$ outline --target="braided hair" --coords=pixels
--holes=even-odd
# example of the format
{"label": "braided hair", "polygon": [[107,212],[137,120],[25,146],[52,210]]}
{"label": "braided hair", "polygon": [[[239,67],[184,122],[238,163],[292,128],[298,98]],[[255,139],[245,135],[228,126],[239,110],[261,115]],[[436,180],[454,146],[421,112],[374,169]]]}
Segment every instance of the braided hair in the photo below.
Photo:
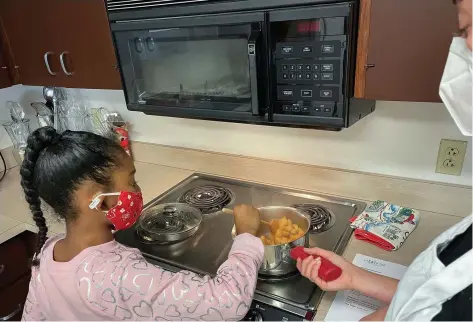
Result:
{"label": "braided hair", "polygon": [[86,180],[90,180],[106,187],[112,186],[112,170],[119,165],[121,158],[126,157],[124,150],[116,142],[89,132],[81,132],[67,131],[59,135],[53,127],[44,127],[36,130],[29,136],[23,162],[20,170],[22,187],[34,220],[39,230],[35,256],[33,262],[34,266],[39,265],[38,256],[46,240],[48,229],[41,206],[41,199],[47,203],[58,215],[68,221],[73,220],[78,213],[74,203],[74,194],[79,185]]}

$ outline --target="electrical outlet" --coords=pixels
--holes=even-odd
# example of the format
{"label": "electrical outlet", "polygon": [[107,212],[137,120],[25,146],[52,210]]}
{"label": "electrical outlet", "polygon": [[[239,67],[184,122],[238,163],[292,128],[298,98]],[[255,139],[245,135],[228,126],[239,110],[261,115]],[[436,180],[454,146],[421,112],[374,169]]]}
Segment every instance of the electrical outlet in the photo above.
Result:
{"label": "electrical outlet", "polygon": [[464,160],[467,148],[467,141],[451,140],[445,139],[441,139],[438,155],[436,168],[436,172],[439,173],[458,176],[461,175]]}

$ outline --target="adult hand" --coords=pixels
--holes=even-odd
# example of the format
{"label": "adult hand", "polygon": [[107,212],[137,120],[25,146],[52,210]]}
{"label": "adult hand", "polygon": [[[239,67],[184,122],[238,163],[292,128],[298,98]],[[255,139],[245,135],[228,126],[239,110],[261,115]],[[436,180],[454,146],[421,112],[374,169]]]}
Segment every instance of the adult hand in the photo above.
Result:
{"label": "adult hand", "polygon": [[259,212],[256,208],[250,205],[240,204],[242,205],[236,205],[233,210],[234,219],[236,230],[237,235],[245,233],[249,233],[255,235],[259,228],[260,223],[260,219]]}
{"label": "adult hand", "polygon": [[[303,276],[304,276],[313,282],[324,291],[334,291],[354,289],[354,280],[359,273],[360,269],[359,268],[335,253],[319,248],[306,248],[305,252],[310,255],[306,259],[302,260],[298,257],[297,262],[297,267]],[[323,280],[318,276],[318,272],[321,262],[319,257],[323,257],[330,261],[334,264],[341,268],[342,272],[341,276],[336,280],[328,282]]]}

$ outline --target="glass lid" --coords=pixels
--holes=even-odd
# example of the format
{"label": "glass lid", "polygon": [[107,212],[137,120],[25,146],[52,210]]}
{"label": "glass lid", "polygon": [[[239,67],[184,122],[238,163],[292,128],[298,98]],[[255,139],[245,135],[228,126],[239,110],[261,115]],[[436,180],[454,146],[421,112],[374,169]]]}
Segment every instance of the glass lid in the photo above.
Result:
{"label": "glass lid", "polygon": [[153,234],[183,234],[199,226],[202,220],[202,216],[199,210],[196,208],[183,203],[167,203],[165,204],[160,204],[147,209],[142,214],[139,219],[139,226],[146,231]]}

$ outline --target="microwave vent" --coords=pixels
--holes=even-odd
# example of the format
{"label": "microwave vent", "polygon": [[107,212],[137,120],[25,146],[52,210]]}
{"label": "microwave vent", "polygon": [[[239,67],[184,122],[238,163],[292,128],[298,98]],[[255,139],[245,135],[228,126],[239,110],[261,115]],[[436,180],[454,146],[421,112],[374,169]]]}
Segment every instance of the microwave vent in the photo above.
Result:
{"label": "microwave vent", "polygon": [[110,13],[110,11],[126,10],[135,9],[144,9],[156,7],[171,6],[183,5],[203,3],[216,2],[211,0],[107,0],[107,9]]}

